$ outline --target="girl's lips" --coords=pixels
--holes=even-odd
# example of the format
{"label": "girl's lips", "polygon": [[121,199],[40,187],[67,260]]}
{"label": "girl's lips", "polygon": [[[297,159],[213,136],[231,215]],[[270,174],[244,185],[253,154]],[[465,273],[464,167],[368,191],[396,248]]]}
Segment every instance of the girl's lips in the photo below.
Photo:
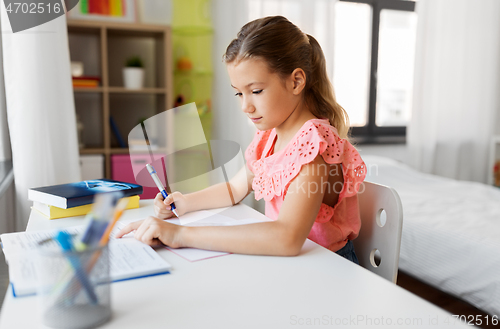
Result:
{"label": "girl's lips", "polygon": [[253,121],[251,122],[257,122],[263,117],[258,117],[260,118],[249,118]]}

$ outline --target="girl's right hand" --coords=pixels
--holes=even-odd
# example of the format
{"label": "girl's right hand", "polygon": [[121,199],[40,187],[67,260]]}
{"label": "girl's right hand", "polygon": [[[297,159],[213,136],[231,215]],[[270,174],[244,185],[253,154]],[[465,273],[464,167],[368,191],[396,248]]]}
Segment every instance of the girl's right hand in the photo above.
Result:
{"label": "girl's right hand", "polygon": [[161,219],[166,219],[175,217],[175,214],[171,210],[171,203],[175,202],[176,211],[180,217],[187,212],[187,202],[186,198],[182,193],[178,192],[174,192],[170,194],[166,197],[168,198],[164,199],[161,193],[158,193],[154,201],[154,208],[155,216]]}

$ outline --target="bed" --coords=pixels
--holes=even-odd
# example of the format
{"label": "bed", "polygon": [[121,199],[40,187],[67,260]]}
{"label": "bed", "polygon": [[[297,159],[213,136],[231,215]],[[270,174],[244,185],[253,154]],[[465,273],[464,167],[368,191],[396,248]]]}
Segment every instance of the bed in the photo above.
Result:
{"label": "bed", "polygon": [[403,226],[399,265],[399,269],[434,287],[464,300],[491,315],[500,315],[500,189],[480,183],[452,180],[447,178],[421,173],[404,164],[388,158],[375,156],[362,156],[368,168],[366,180],[392,187],[400,194],[403,207]]}

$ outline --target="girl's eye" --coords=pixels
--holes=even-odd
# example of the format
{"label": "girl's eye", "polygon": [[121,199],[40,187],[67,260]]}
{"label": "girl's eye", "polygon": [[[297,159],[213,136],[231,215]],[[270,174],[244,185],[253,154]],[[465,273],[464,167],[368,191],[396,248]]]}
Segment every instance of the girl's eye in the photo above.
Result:
{"label": "girl's eye", "polygon": [[256,90],[251,93],[255,94],[259,94],[264,90]]}
{"label": "girl's eye", "polygon": [[238,96],[242,96],[242,93],[235,93],[235,96],[240,97]]}

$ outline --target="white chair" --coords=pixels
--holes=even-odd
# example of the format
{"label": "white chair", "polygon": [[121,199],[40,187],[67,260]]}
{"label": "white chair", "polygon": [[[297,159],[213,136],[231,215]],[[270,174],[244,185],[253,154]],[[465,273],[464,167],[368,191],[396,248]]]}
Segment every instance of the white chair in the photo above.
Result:
{"label": "white chair", "polygon": [[359,236],[353,241],[357,257],[361,266],[396,284],[397,277],[401,239],[403,215],[402,206],[399,196],[393,188],[369,182],[364,182],[360,188],[358,194],[361,222],[362,222]]}

